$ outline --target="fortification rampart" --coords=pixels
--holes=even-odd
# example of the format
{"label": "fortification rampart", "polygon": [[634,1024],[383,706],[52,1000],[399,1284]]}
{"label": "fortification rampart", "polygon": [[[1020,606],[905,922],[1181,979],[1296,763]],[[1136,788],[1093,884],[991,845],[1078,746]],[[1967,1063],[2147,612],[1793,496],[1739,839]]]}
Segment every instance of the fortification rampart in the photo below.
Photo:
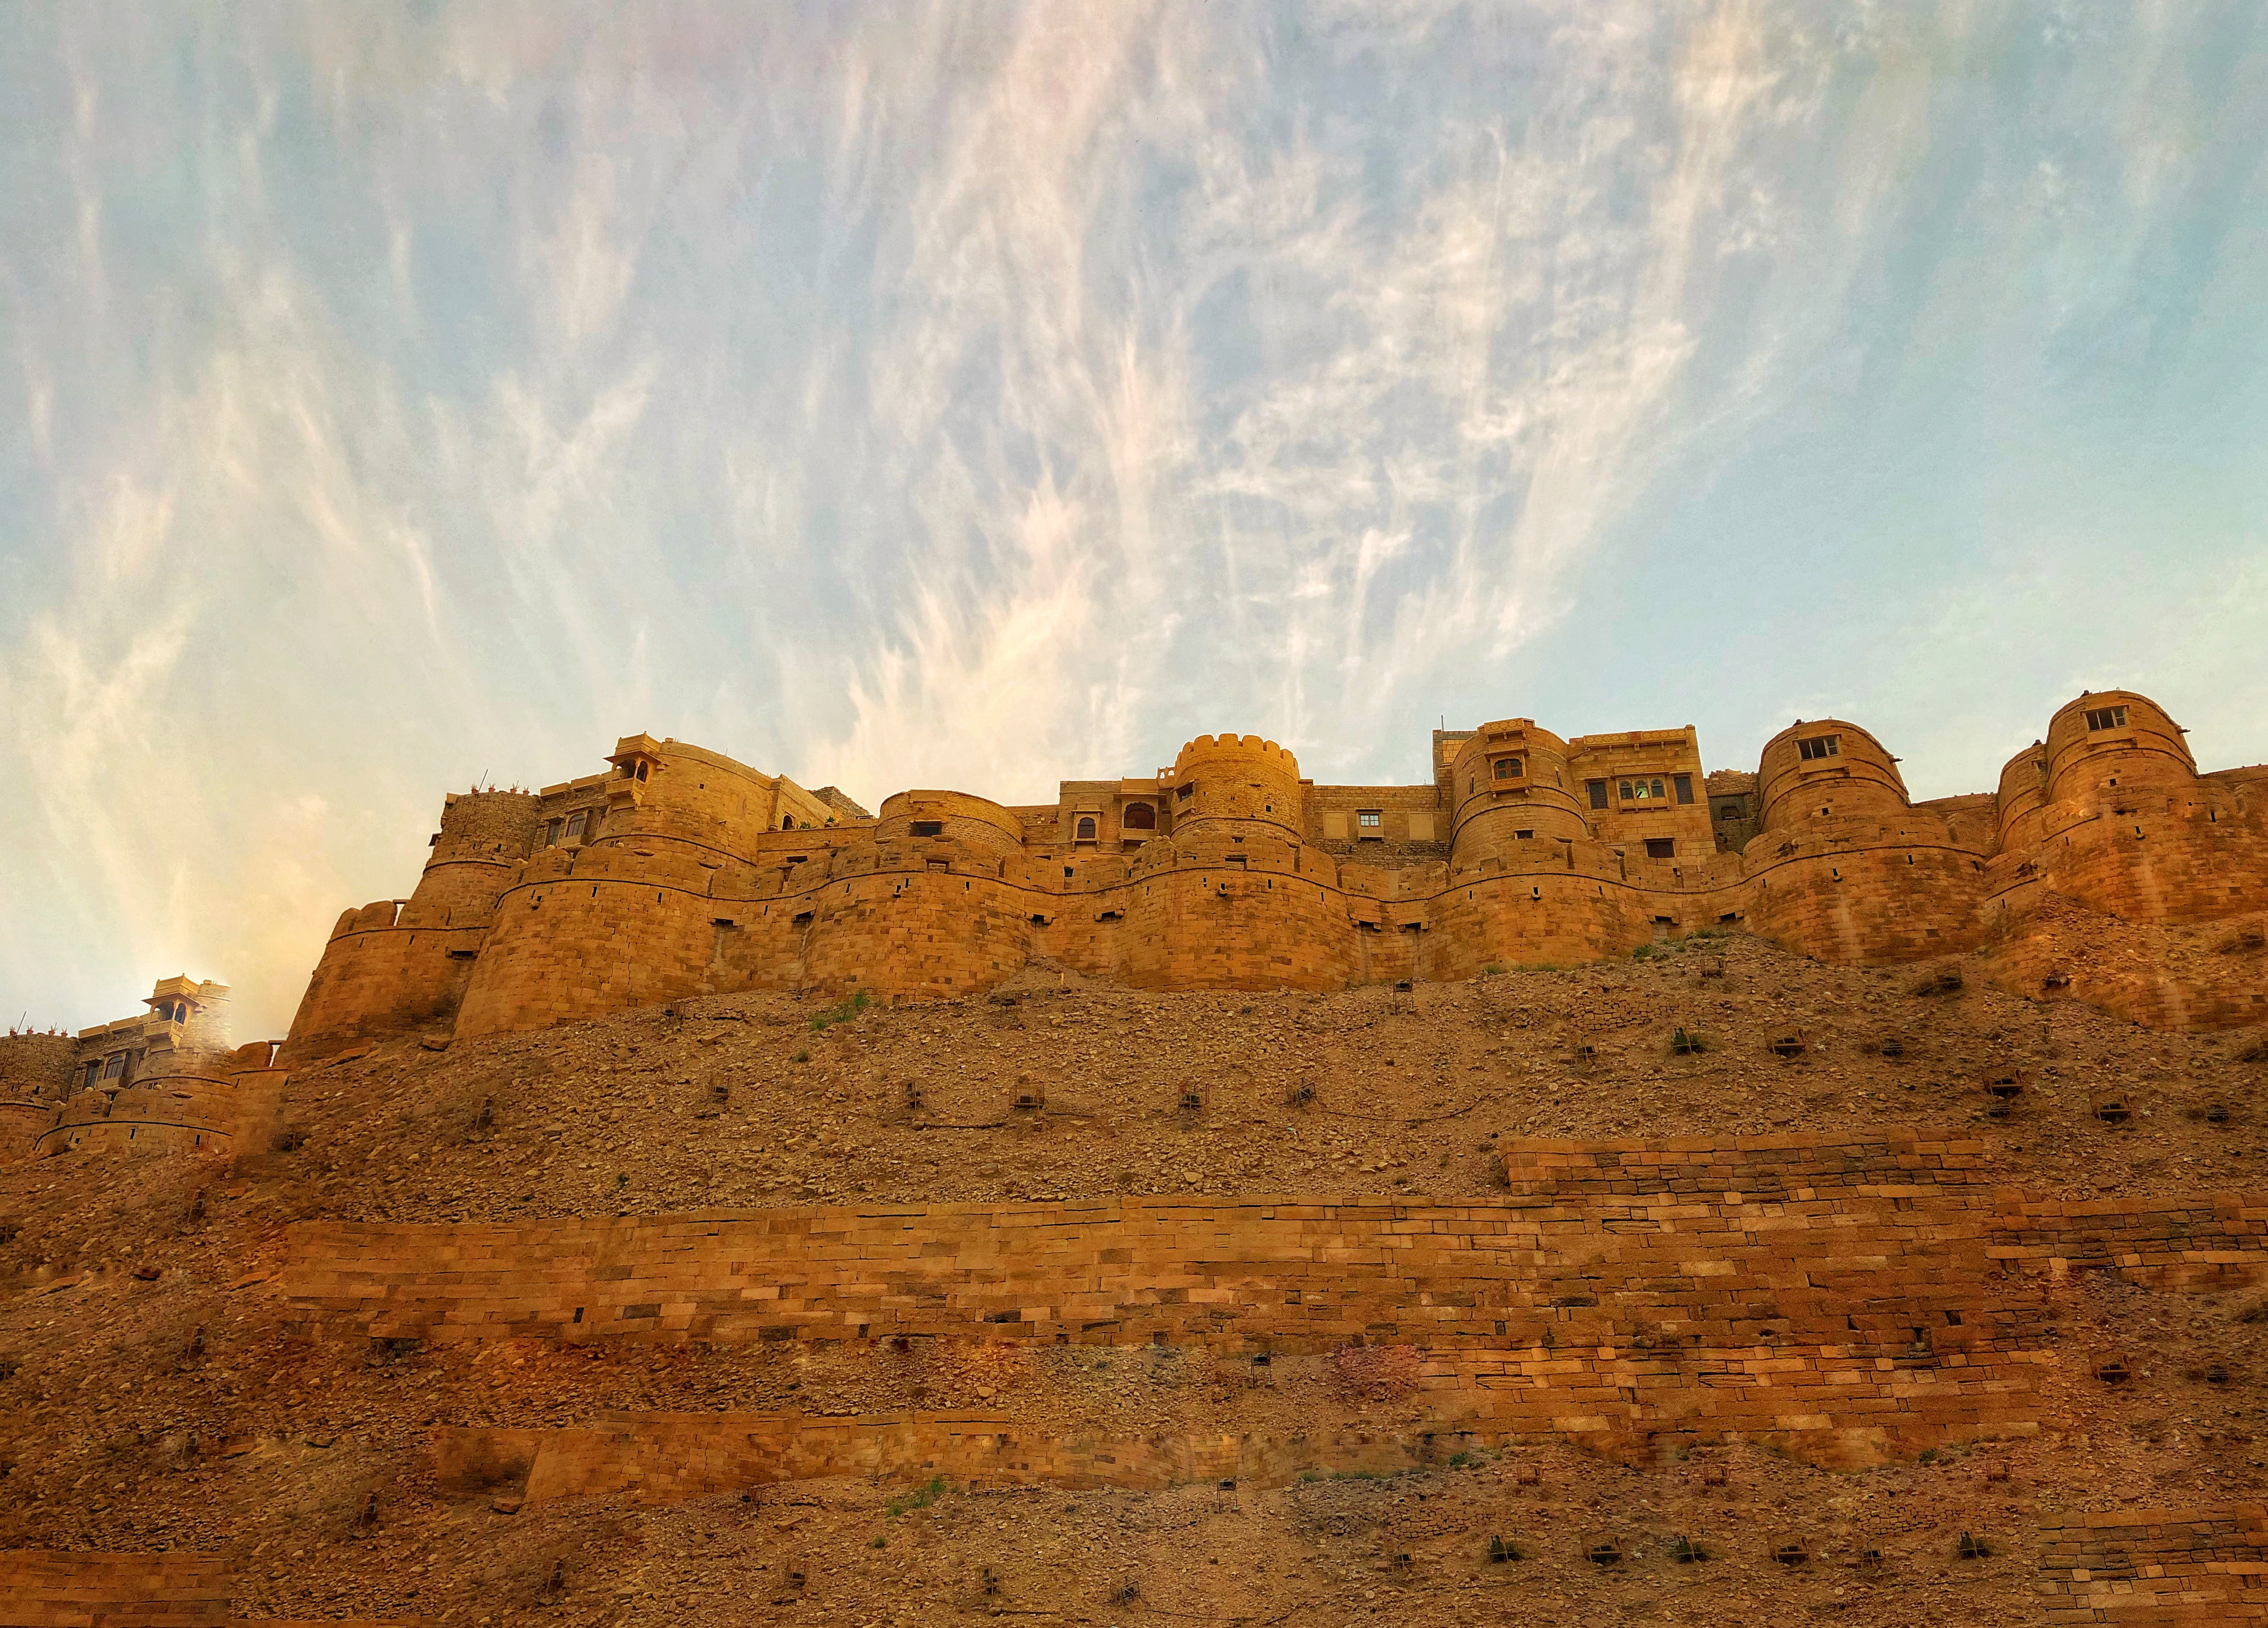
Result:
{"label": "fortification rampart", "polygon": [[2054,1337],[2081,1279],[2098,1271],[2161,1293],[2214,1293],[2268,1279],[2268,1197],[2234,1194],[2073,1203],[1999,1186],[1983,1147],[1958,1139],[1808,1135],[1721,1140],[1521,1141],[1506,1146],[1503,1197],[1465,1204],[1264,1197],[895,1205],[480,1226],[299,1223],[288,1234],[284,1290],[306,1331],[394,1339],[894,1346],[915,1343],[1192,1347],[1285,1379],[1369,1347],[1406,1353],[1416,1411],[1389,1430],[1292,1438],[1071,1435],[987,1416],[606,1415],[565,1431],[453,1430],[435,1440],[437,1473],[459,1489],[509,1484],[531,1500],[616,1492],[671,1499],[803,1475],[946,1475],[976,1483],[1152,1487],[1218,1475],[1267,1484],[1315,1471],[1396,1469],[1462,1448],[1560,1439],[1631,1461],[1656,1462],[1678,1444],[1749,1440],[1810,1462],[1848,1467],[2038,1429],[2043,1383],[2074,1359]]}
{"label": "fortification rampart", "polygon": [[66,1088],[77,1071],[77,1046],[72,1036],[59,1032],[9,1034],[0,1037],[0,1101],[27,1101],[55,1097]]}
{"label": "fortification rampart", "polygon": [[87,1089],[74,1094],[27,1125],[29,1155],[40,1158],[70,1151],[190,1153],[214,1159],[265,1148],[282,1127],[286,1071],[272,1066],[273,1042],[258,1042],[225,1056],[209,1056],[161,1073],[146,1074],[122,1089]]}
{"label": "fortification rampart", "polygon": [[1269,1198],[883,1206],[481,1227],[299,1223],[289,1236],[285,1292],[307,1327],[386,1338],[880,1345],[887,1342],[1199,1347],[1219,1360],[1338,1361],[1357,1347],[1405,1347],[1423,1421],[1365,1441],[1157,1439],[1147,1448],[939,1414],[847,1419],[624,1416],[544,1439],[549,1461],[509,1433],[460,1433],[444,1450],[465,1477],[524,1480],[531,1498],[628,1490],[666,1498],[806,1473],[928,1473],[1077,1485],[1160,1485],[1198,1470],[1268,1480],[1416,1453],[1427,1437],[1493,1445],[1559,1437],[1616,1455],[1660,1455],[1665,1442],[1753,1440],[1813,1462],[1858,1466],[1955,1442],[2035,1432],[2043,1378],[2069,1362],[2052,1330],[2082,1277],[2098,1271],[2162,1293],[2215,1293],[2268,1278],[2268,1197],[2232,1194],[2074,1204],[2001,1188],[1974,1143],[1808,1136],[1666,1143],[1519,1142],[1506,1151],[1504,1198],[1461,1204]]}
{"label": "fortification rampart", "polygon": [[[1352,983],[1466,977],[1496,965],[1562,964],[1626,953],[1653,939],[1732,924],[1835,963],[1899,962],[2021,939],[2028,923],[2060,921],[2054,901],[2140,924],[2207,920],[2268,909],[2268,800],[2249,772],[2198,777],[2176,726],[2146,698],[2124,691],[2082,697],[2058,712],[2043,741],[2012,758],[1996,794],[1911,805],[1893,755],[1859,726],[1835,718],[1798,724],[1768,741],[1753,777],[1706,775],[1691,729],[1564,739],[1518,718],[1437,737],[1434,785],[1406,787],[1314,787],[1285,748],[1256,736],[1200,735],[1149,778],[1064,782],[1057,807],[1014,808],[950,790],[900,792],[871,820],[712,753],[641,735],[618,741],[608,772],[529,795],[486,793],[452,799],[417,894],[343,915],[312,977],[284,1060],[295,1065],[370,1038],[416,1029],[480,1034],[534,1028],[693,994],[762,989],[923,999],[988,988],[1037,961],[1143,988],[1334,989]],[[2242,994],[2211,988],[2176,993],[2128,977],[2090,995],[2139,1020],[2226,1023],[2257,1018]]]}
{"label": "fortification rampart", "polygon": [[2039,1527],[2039,1601],[2043,1622],[2052,1625],[2115,1624],[2125,1628],[2232,1628],[2268,1622],[2268,1510],[2255,1503],[2198,1507],[2126,1509],[2046,1517]]}
{"label": "fortification rampart", "polygon": [[1681,1345],[1737,1349],[1774,1337],[1832,1347],[1855,1360],[1906,1352],[1923,1327],[1933,1352],[2017,1349],[2040,1302],[2001,1266],[2033,1264],[2052,1278],[2092,1264],[2177,1288],[2256,1278],[2263,1265],[2257,1204],[2232,1218],[2218,1248],[2191,1242],[2178,1209],[2124,1218],[2124,1249],[2102,1253],[2087,1236],[2093,1217],[2027,1212],[1996,1231],[1990,1205],[1969,1203],[1903,1208],[1888,1198],[1756,1205],[1701,1202],[1600,1216],[1545,1205],[1411,1206],[1372,1200],[1186,1206],[1112,1202],[976,1210],[929,1206],[887,1216],[828,1210],[531,1227],[306,1224],[293,1233],[290,1292],[311,1316],[344,1319],[375,1337],[462,1339],[538,1338],[739,1342],[948,1337],[1038,1344],[1192,1344],[1230,1353],[1326,1351],[1361,1338],[1480,1351],[1627,1344],[1635,1334]]}
{"label": "fortification rampart", "polygon": [[[0,1621],[11,1628],[316,1628],[316,1618],[239,1618],[231,1609],[239,1584],[231,1559],[225,1556],[179,1551],[133,1552],[17,1549],[0,1551]],[[415,1628],[412,1623],[325,1617],[323,1628]]]}
{"label": "fortification rampart", "polygon": [[23,1628],[82,1628],[94,1624],[148,1624],[152,1628],[220,1628],[230,1622],[233,1580],[229,1562],[223,1557],[178,1552],[109,1553],[33,1550],[0,1551],[0,1606],[7,1624]]}
{"label": "fortification rampart", "polygon": [[[1943,1325],[1942,1309],[1970,1312],[1940,1343],[1981,1349],[2009,1335],[1984,1308],[1983,1276],[2059,1238],[2054,1205],[2004,1214],[1974,1182],[1976,1150],[1962,1144],[1874,1144],[1793,1138],[1705,1145],[1632,1169],[1625,1145],[1521,1144],[1506,1157],[1513,1192],[1503,1201],[1449,1205],[1256,1198],[1211,1204],[1152,1200],[776,1211],[758,1216],[458,1227],[304,1224],[292,1234],[289,1290],[312,1315],[348,1318],[374,1335],[441,1338],[557,1337],[738,1341],[939,1337],[1114,1344],[1172,1340],[1233,1352],[1325,1350],[1363,1337],[1479,1349],[1626,1340],[1638,1297],[1660,1337],[1712,1345],[1748,1344],[1769,1325],[1838,1346],[1908,1342],[1914,1319]],[[1888,1295],[1869,1276],[1894,1256],[1911,1287]],[[2223,1217],[2228,1238],[2250,1238],[2257,1217],[2231,1210]],[[1757,1284],[1784,1284],[1769,1315],[1749,1309]],[[2155,1212],[2110,1211],[2138,1240]],[[1846,1304],[1838,1283],[1864,1281],[1867,1305]],[[2197,1218],[2182,1210],[2161,1225],[2194,1230]]]}

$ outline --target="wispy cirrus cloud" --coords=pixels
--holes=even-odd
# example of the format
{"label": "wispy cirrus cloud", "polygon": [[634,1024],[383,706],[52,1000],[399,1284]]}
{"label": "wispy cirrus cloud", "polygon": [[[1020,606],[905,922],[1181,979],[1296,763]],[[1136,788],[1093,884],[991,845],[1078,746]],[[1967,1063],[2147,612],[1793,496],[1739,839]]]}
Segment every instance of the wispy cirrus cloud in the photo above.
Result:
{"label": "wispy cirrus cloud", "polygon": [[[793,11],[458,5],[431,12],[48,13],[0,49],[0,497],[18,517],[0,608],[0,730],[35,789],[0,806],[11,934],[0,980],[59,1019],[95,1020],[158,973],[220,974],[244,987],[249,1028],[278,1028],[336,910],[407,888],[441,789],[585,773],[617,732],[652,727],[873,799],[913,783],[1042,798],[1059,777],[1146,771],[1196,732],[1264,729],[1322,777],[1413,777],[1433,718],[1545,712],[1570,729],[1697,720],[1714,761],[1738,761],[1800,696],[1905,728],[1956,783],[1989,784],[1988,748],[2095,658],[2142,662],[2174,704],[2222,720],[2264,715],[2226,674],[2257,604],[2263,319],[2243,272],[2261,244],[2268,25],[2228,15],[1537,2],[1521,5],[906,6]],[[2044,568],[2074,611],[2192,629],[2159,660],[2000,603]],[[2156,514],[2193,564],[2139,583],[2120,556]]]}

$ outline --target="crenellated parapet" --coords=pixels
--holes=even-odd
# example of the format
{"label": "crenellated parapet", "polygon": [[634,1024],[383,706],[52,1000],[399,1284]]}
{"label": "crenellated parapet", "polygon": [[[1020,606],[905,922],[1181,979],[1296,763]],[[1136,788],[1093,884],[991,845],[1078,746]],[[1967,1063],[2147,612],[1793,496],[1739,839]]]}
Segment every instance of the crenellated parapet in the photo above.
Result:
{"label": "crenellated parapet", "polygon": [[[533,1028],[692,994],[762,988],[901,999],[948,998],[990,987],[1035,963],[1152,989],[1333,989],[1354,983],[1468,977],[1493,967],[1581,961],[1707,929],[1742,928],[1827,961],[1897,963],[2014,939],[2053,902],[2138,921],[2202,919],[2266,909],[2268,772],[2198,776],[2177,726],[2146,698],[2122,692],[2074,701],[2004,770],[1997,794],[1911,802],[1894,755],[1867,729],[1842,718],[1800,722],[1765,742],[1756,772],[1706,771],[1691,727],[1564,738],[1524,718],[1436,733],[1430,785],[1315,786],[1288,749],[1259,735],[1202,734],[1152,775],[1063,782],[1057,803],[1022,807],[949,789],[898,792],[872,818],[714,753],[644,735],[622,738],[600,773],[504,802],[482,793],[449,803],[433,859],[484,878],[428,912],[426,890],[342,916],[294,1025],[287,1063],[406,1028],[473,1035]],[[2244,1002],[2206,994],[2135,998],[2135,1010],[2244,1016]]]}
{"label": "crenellated parapet", "polygon": [[1302,804],[1299,768],[1292,753],[1257,735],[1198,736],[1183,746],[1176,755],[1169,783],[1174,831],[1180,835],[1209,821],[1227,821],[1272,825],[1295,836],[1300,829]]}

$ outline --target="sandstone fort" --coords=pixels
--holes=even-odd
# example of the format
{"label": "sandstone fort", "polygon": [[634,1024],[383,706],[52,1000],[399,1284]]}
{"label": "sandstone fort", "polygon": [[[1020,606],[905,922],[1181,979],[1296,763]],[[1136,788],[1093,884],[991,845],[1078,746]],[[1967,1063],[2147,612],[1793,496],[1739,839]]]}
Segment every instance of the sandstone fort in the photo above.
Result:
{"label": "sandstone fort", "polygon": [[2174,718],[2126,690],[2076,697],[1978,793],[1915,803],[1889,744],[1848,719],[1801,720],[1767,741],[1754,769],[1711,770],[1690,727],[1565,738],[1520,718],[1434,734],[1426,784],[1323,786],[1265,739],[1200,735],[1154,774],[1063,784],[1050,806],[908,790],[878,811],[673,740],[629,736],[585,778],[447,796],[415,889],[341,916],[284,1036],[232,1036],[227,985],[173,975],[116,1021],[0,1041],[0,1624],[918,1624],[1015,1617],[1089,1624],[1666,1622],[2208,1628],[2268,1618],[2268,767],[2200,769]]}
{"label": "sandstone fort", "polygon": [[2261,1019],[2259,991],[2065,966],[2025,929],[2043,900],[2132,924],[2207,921],[2268,906],[2268,767],[2199,772],[2178,725],[2145,696],[2118,690],[2074,699],[2007,763],[1992,792],[1912,803],[1890,750],[1857,723],[1801,721],[1767,741],[1755,771],[1707,770],[1691,727],[1563,739],[1527,718],[1433,735],[1430,783],[1399,786],[1317,785],[1278,744],[1251,736],[1200,736],[1151,776],[1064,783],[1053,806],[1006,807],[963,792],[903,791],[870,817],[831,786],[815,793],[703,749],[641,735],[619,740],[604,772],[528,793],[451,794],[416,889],[341,917],[291,1028],[286,1059],[417,1028],[469,1035],[539,1027],[691,995],[762,989],[930,998],[986,990],[1036,961],[1147,990],[1326,990],[1370,983],[1464,979],[1492,966],[1569,965],[1721,924],[1831,963],[1900,962],[2003,941],[2007,975],[2034,992],[2093,1000],[2149,1023],[2225,1024]]}

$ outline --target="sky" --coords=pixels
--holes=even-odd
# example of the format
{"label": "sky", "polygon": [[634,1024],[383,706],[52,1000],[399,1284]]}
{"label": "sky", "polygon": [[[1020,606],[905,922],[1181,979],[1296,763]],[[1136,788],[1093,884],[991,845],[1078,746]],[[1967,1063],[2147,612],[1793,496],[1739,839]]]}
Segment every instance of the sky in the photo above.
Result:
{"label": "sky", "polygon": [[1251,4],[137,5],[11,4],[0,28],[0,1022],[77,1027],[116,1018],[175,972],[232,983],[239,1038],[281,1035],[338,912],[411,889],[445,792],[589,775],[622,733],[677,736],[873,806],[909,785],[1050,802],[1059,778],[1148,774],[1199,733],[1264,733],[1322,782],[1422,781],[1432,728],[1522,715],[1563,734],[1694,724],[1710,767],[1753,768],[1763,740],[1800,716],[1851,718],[1898,752],[1916,798],[1977,791],[2081,689],[2138,688],[2174,713],[2205,768],[2268,761],[2268,7],[2240,4]]}

